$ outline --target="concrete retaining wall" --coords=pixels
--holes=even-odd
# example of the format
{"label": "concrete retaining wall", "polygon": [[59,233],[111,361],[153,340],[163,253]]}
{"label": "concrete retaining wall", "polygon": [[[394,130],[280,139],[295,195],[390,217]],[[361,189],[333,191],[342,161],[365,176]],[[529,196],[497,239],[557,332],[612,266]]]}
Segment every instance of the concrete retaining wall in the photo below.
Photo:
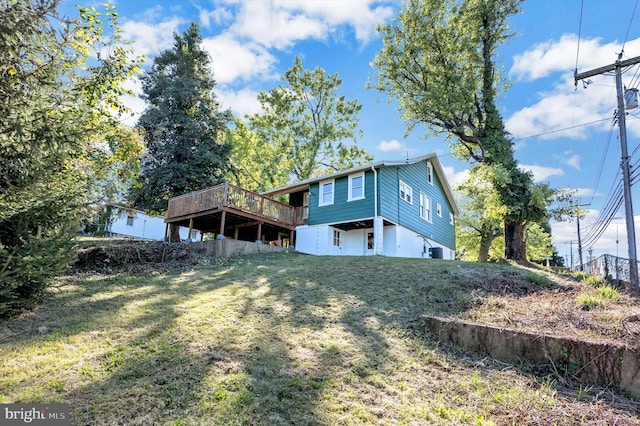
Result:
{"label": "concrete retaining wall", "polygon": [[245,241],[228,239],[221,240],[214,240],[190,243],[190,248],[191,252],[204,254],[215,257],[232,257],[258,253],[283,252],[287,250],[285,248]]}
{"label": "concrete retaining wall", "polygon": [[592,343],[572,339],[526,333],[498,327],[431,316],[423,316],[420,321],[423,331],[430,333],[440,342],[475,352],[481,353],[506,362],[518,362],[524,360],[538,364],[552,364],[560,373],[567,373],[581,382],[608,386],[640,396],[640,352],[636,349],[616,345]]}

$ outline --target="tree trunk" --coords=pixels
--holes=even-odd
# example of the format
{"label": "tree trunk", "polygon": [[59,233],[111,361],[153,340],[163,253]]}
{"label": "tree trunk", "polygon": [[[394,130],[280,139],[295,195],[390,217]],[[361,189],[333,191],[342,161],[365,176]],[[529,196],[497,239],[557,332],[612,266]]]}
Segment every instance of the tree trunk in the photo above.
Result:
{"label": "tree trunk", "polygon": [[488,262],[488,254],[491,246],[497,235],[492,228],[485,225],[484,224],[481,230],[481,235],[480,246],[478,256],[478,262],[483,263]]}
{"label": "tree trunk", "polygon": [[176,225],[172,224],[170,224],[169,242],[174,243],[179,243],[181,240],[179,231],[180,227]]}
{"label": "tree trunk", "polygon": [[524,237],[525,227],[523,223],[509,223],[505,222],[504,228],[505,240],[505,258],[511,260],[522,261],[526,261],[526,245]]}

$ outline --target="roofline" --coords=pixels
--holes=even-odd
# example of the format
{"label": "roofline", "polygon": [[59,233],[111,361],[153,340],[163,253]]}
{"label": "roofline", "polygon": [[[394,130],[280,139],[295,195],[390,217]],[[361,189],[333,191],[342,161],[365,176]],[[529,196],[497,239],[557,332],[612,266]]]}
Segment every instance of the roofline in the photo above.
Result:
{"label": "roofline", "polygon": [[440,180],[446,195],[456,215],[460,214],[452,191],[436,154],[432,153],[402,161],[384,161],[374,162],[346,170],[332,173],[332,174],[315,177],[281,187],[268,191],[262,192],[261,195],[270,196],[289,193],[307,188],[312,183],[328,180],[352,174],[357,172],[369,170],[373,168],[379,169],[385,167],[400,166],[412,164],[425,160],[430,160],[435,167],[436,173],[440,176]]}

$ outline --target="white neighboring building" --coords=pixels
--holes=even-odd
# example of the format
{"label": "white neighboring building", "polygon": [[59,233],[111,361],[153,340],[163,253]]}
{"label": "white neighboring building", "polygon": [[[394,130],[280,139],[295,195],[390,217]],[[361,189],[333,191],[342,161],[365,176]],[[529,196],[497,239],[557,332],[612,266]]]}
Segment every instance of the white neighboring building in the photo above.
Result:
{"label": "white neighboring building", "polygon": [[[108,233],[115,235],[140,239],[144,239],[164,241],[166,225],[164,216],[151,216],[142,211],[130,209],[119,206],[114,206],[113,220],[109,226]],[[180,227],[180,235],[183,240],[187,239],[188,235],[188,228]],[[192,232],[191,240],[196,241],[200,239],[200,232],[194,229]]]}

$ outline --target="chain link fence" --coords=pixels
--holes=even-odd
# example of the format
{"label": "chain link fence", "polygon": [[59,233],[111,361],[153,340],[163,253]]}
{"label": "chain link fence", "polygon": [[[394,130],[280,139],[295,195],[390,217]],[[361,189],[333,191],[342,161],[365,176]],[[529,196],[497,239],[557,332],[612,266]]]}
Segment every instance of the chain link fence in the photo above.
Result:
{"label": "chain link fence", "polygon": [[[628,285],[630,282],[630,270],[632,262],[628,259],[606,254],[599,257],[592,259],[588,262],[575,268],[574,271],[581,270],[591,276],[598,276],[615,283]],[[634,265],[637,269],[637,260]]]}

